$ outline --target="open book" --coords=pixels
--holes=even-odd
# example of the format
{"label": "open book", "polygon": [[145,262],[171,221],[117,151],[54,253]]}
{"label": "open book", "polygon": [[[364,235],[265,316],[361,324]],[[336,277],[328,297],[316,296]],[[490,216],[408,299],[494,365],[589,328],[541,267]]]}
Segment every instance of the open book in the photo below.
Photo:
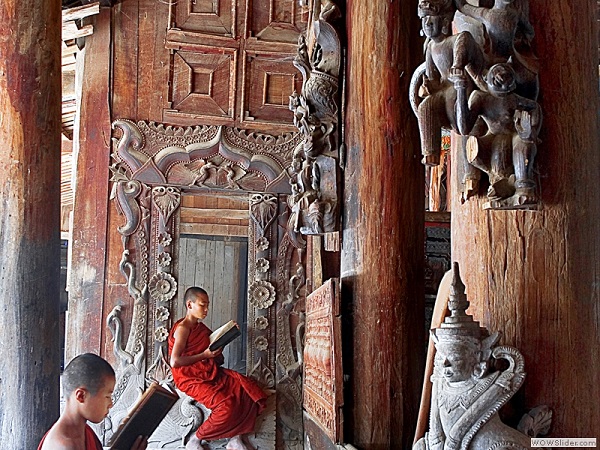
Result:
{"label": "open book", "polygon": [[146,390],[131,409],[129,414],[121,423],[109,442],[109,450],[129,450],[139,435],[148,437],[149,438],[179,398],[177,394],[161,386],[154,381]]}
{"label": "open book", "polygon": [[216,330],[212,332],[209,338],[210,341],[209,348],[211,351],[215,351],[216,349],[221,348],[228,344],[236,338],[242,334],[236,323],[232,320],[231,320]]}

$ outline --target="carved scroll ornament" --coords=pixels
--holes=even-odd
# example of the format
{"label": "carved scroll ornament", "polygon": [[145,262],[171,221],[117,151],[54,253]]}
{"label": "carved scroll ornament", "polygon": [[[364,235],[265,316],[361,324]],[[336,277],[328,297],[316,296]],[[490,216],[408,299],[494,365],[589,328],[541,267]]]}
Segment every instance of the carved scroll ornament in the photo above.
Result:
{"label": "carved scroll ornament", "polygon": [[[413,450],[453,450],[526,449],[530,448],[531,440],[539,432],[549,431],[534,427],[527,429],[526,425],[545,423],[548,427],[551,413],[546,406],[535,409],[536,418],[529,421],[525,420],[519,431],[501,423],[498,412],[518,390],[525,380],[524,358],[515,347],[496,345],[501,336],[499,332],[491,334],[465,312],[469,305],[465,293],[465,287],[460,278],[457,262],[455,263],[448,307],[450,312],[440,327],[431,331],[436,350],[433,374],[431,378],[433,385],[430,408],[429,431],[414,444]],[[499,359],[509,362],[505,370],[492,370]]]}
{"label": "carved scroll ornament", "polygon": [[290,98],[290,108],[294,113],[294,123],[303,135],[303,140],[294,150],[292,163],[290,167],[290,181],[292,193],[288,200],[291,212],[288,229],[297,247],[304,245],[300,233],[307,235],[324,233],[334,231],[336,226],[338,205],[337,190],[337,154],[338,140],[336,135],[338,119],[338,82],[341,66],[341,46],[337,30],[329,23],[340,17],[339,8],[331,1],[314,1],[313,20],[306,35],[300,35],[298,53],[293,63],[303,75],[302,93],[294,92]]}
{"label": "carved scroll ornament", "polygon": [[[459,165],[464,173],[461,177],[463,200],[478,194],[481,173],[485,173],[489,181],[487,209],[534,209],[539,201],[534,176],[534,164],[542,118],[541,108],[537,101],[539,87],[537,62],[530,45],[534,32],[528,17],[528,0],[496,1],[491,8],[475,6],[466,0],[419,0],[418,13],[422,21],[422,31],[425,36],[425,61],[413,74],[410,90],[411,102],[419,123],[423,161],[427,165],[439,165],[442,127],[468,138],[460,144]],[[452,22],[459,32],[452,34]]]}
{"label": "carved scroll ornament", "polygon": [[276,136],[224,126],[175,127],[141,121],[135,123],[126,119],[113,121],[113,129],[119,130],[120,136],[115,142],[114,164],[110,169],[125,179],[137,180],[150,185],[166,185],[184,187],[205,187],[277,193],[290,193],[288,169],[291,163],[293,152],[303,137],[298,133],[288,133]]}

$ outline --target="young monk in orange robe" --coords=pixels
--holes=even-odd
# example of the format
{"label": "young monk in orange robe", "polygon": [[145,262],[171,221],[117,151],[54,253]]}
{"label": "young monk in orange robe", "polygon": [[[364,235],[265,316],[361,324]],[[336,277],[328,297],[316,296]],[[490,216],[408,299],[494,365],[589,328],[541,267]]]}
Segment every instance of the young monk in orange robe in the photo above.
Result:
{"label": "young monk in orange robe", "polygon": [[187,290],[184,297],[186,305],[186,317],[176,322],[169,334],[168,340],[171,366],[174,380],[178,388],[212,411],[208,419],[202,423],[186,445],[186,449],[202,450],[201,440],[207,441],[225,438],[230,438],[226,449],[233,450],[247,450],[252,448],[244,438],[245,434],[253,432],[257,416],[261,413],[265,406],[266,394],[255,382],[235,371],[220,367],[223,363],[222,348],[212,351],[208,349],[211,330],[200,321],[207,316],[209,304],[208,294],[202,288],[192,287]]}
{"label": "young monk in orange robe", "polygon": [[[105,418],[112,404],[112,395],[115,384],[115,375],[114,371],[108,362],[95,354],[87,353],[75,357],[67,366],[62,375],[63,394],[66,400],[64,411],[58,420],[45,435],[38,446],[38,450],[102,450],[102,445],[92,428],[88,425],[87,420],[98,424]],[[134,443],[130,450],[143,450],[147,448],[147,438],[140,436]]]}

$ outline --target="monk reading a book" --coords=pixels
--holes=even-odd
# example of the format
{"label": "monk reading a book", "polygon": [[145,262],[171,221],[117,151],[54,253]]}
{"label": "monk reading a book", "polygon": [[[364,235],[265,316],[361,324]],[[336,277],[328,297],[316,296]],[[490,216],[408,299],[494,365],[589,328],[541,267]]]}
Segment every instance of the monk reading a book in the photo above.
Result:
{"label": "monk reading a book", "polygon": [[[63,412],[58,420],[50,429],[39,444],[38,450],[102,450],[102,445],[95,433],[87,422],[99,423],[107,416],[109,409],[112,405],[112,395],[115,384],[115,373],[109,363],[101,357],[90,353],[86,353],[75,357],[67,366],[62,375],[63,394],[66,399],[66,404]],[[148,446],[146,437],[139,436],[131,446],[131,450],[144,450]]]}
{"label": "monk reading a book", "polygon": [[169,334],[168,340],[171,366],[174,380],[178,388],[211,410],[211,414],[200,426],[186,445],[186,449],[201,450],[203,440],[207,441],[225,438],[230,438],[226,448],[230,450],[248,450],[253,448],[243,435],[253,432],[257,417],[265,407],[266,394],[255,382],[235,371],[221,367],[224,361],[221,347],[213,351],[209,349],[211,330],[201,322],[207,315],[209,306],[209,297],[204,289],[192,286],[185,292],[186,316],[175,323]]}

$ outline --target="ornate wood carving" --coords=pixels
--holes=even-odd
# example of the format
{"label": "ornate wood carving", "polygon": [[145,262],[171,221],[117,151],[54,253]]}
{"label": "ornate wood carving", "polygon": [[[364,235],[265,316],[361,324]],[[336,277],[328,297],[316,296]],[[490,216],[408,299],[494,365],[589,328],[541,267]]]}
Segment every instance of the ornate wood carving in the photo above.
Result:
{"label": "ornate wood carving", "polygon": [[[497,413],[519,389],[525,379],[524,359],[520,352],[514,347],[496,345],[501,336],[499,332],[491,334],[465,312],[469,305],[458,269],[458,264],[454,262],[453,277],[448,304],[449,315],[439,327],[432,330],[431,334],[436,350],[434,370],[431,379],[433,385],[430,412],[429,431],[414,444],[413,449],[469,449],[480,450],[494,448],[506,448],[525,449],[530,448],[531,438],[542,432],[549,430],[551,413],[547,407],[538,407],[533,413],[537,417],[527,416],[521,425],[521,433],[502,423]],[[502,359],[509,363],[505,370],[493,370],[494,362]]]}
{"label": "ornate wood carving", "polygon": [[[252,150],[269,147],[273,152],[257,154],[263,166],[278,164],[280,168],[299,140],[297,135],[275,137],[219,127],[174,128],[142,123],[135,125],[128,121],[115,123],[123,135],[116,141],[113,167],[114,198],[125,219],[118,227],[124,246],[121,267],[134,303],[133,319],[128,343],[122,343],[119,307],[109,315],[109,327],[115,337],[114,352],[119,362],[115,407],[107,421],[106,439],[111,438],[112,426],[122,418],[150,379],[168,383],[172,381],[166,354],[165,339],[172,320],[180,313],[174,310],[173,298],[178,287],[176,270],[181,194],[203,189],[218,182],[218,168],[210,167],[203,172],[188,169],[196,160],[196,152],[202,152],[207,161],[212,162],[211,152],[232,159],[240,157],[252,160]],[[301,384],[303,316],[303,289],[304,282],[303,251],[295,248],[285,230],[288,212],[286,197],[256,191],[248,196],[249,220],[247,373],[275,392],[273,406],[261,420],[260,433],[253,440],[266,448],[301,448],[303,432],[302,419]],[[198,425],[207,412],[184,395],[152,440],[154,444],[171,448]],[[196,176],[196,183],[173,185],[168,182],[179,180],[189,172]],[[275,422],[281,423],[280,444],[276,444]]]}
{"label": "ornate wood carving", "polygon": [[[464,173],[460,174],[464,200],[478,193],[480,173],[485,173],[489,180],[487,208],[496,209],[535,208],[538,202],[533,170],[542,116],[538,100],[538,74],[537,61],[531,50],[531,43],[534,33],[530,23],[528,1],[496,2],[491,8],[475,6],[465,0],[420,0],[418,12],[427,38],[425,46],[425,61],[413,74],[410,92],[411,101],[420,126],[423,162],[428,165],[438,165],[440,160],[441,128],[449,129],[469,138],[461,144],[461,152],[458,156],[464,160]],[[451,25],[452,20],[459,32],[452,34]]]}
{"label": "ornate wood carving", "polygon": [[340,442],[342,435],[342,414],[343,396],[342,387],[341,322],[339,308],[340,295],[339,290],[339,281],[335,279],[330,279],[306,297],[306,335],[304,353],[304,406],[307,412],[317,424],[319,424],[334,443]]}
{"label": "ornate wood carving", "polygon": [[126,119],[113,122],[113,128],[120,130],[121,135],[117,142],[112,169],[122,179],[136,180],[152,185],[169,185],[189,188],[200,187],[209,187],[278,193],[289,193],[289,178],[288,169],[292,161],[292,153],[302,138],[298,133],[287,133],[276,136],[221,126],[174,127],[141,121],[136,124]]}
{"label": "ornate wood carving", "polygon": [[304,245],[299,234],[319,234],[334,231],[338,220],[337,171],[337,155],[339,140],[337,136],[338,110],[338,80],[341,68],[341,46],[338,33],[331,23],[340,16],[338,7],[331,1],[315,1],[312,14],[313,20],[306,36],[300,35],[298,51],[294,64],[303,75],[303,82],[300,94],[296,92],[290,97],[289,107],[294,113],[294,122],[303,136],[303,142],[295,148],[291,167],[292,175],[290,180],[292,192],[288,202],[292,211],[288,228],[298,246]]}

